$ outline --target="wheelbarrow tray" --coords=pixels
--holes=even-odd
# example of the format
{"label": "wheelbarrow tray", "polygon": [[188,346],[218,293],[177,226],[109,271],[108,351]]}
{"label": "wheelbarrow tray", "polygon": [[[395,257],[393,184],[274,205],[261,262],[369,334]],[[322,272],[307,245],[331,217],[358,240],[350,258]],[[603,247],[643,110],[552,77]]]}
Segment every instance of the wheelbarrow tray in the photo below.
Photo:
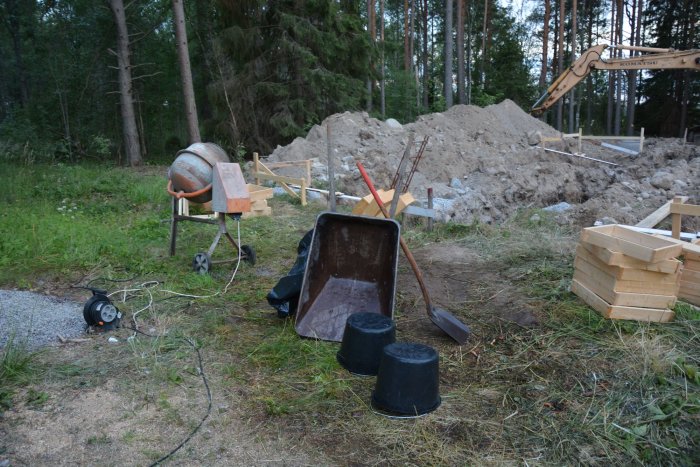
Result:
{"label": "wheelbarrow tray", "polygon": [[295,329],[299,335],[323,340],[341,342],[347,318],[352,314],[360,312],[375,312],[392,318],[394,308],[400,234],[399,224],[393,220],[347,215],[329,212],[318,215],[303,279],[296,318]]}

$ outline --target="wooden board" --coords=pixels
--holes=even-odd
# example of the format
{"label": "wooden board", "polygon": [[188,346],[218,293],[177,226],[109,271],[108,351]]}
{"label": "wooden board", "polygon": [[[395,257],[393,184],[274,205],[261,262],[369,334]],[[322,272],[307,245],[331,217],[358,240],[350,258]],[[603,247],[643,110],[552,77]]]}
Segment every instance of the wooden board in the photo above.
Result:
{"label": "wooden board", "polygon": [[254,202],[258,200],[265,200],[273,197],[274,192],[272,188],[265,187],[253,184],[247,184],[247,188],[250,196],[251,201]]}
{"label": "wooden board", "polygon": [[[597,268],[578,256],[574,262],[575,268],[581,270],[584,274],[598,279],[604,284],[608,284],[611,289],[616,292],[622,292],[661,295],[672,296],[677,294],[679,283],[678,279],[672,283],[661,283],[621,280],[617,279],[608,273]],[[678,278],[678,275],[673,276]]]}
{"label": "wooden board", "polygon": [[687,259],[683,262],[683,269],[685,270],[700,271],[700,261],[695,261]]}
{"label": "wooden board", "polygon": [[[361,215],[368,207],[374,200],[374,196],[370,193],[359,200],[353,208],[352,214],[357,215]],[[377,191],[381,197],[384,190],[379,188]]]}
{"label": "wooden board", "polygon": [[617,319],[634,320],[648,322],[666,322],[671,321],[674,317],[674,312],[668,309],[658,308],[649,308],[618,306],[611,305],[603,299],[587,288],[577,280],[572,280],[571,291],[581,298],[587,304],[606,318],[613,319]]}
{"label": "wooden board", "polygon": [[579,282],[602,298],[611,305],[628,306],[650,308],[669,308],[674,306],[676,301],[676,296],[621,292],[616,292],[610,288],[609,284],[603,283],[593,277],[589,276],[577,269],[574,274],[573,279]]}
{"label": "wooden board", "polygon": [[215,164],[212,177],[212,210],[221,213],[240,213],[249,212],[251,205],[250,196],[239,164],[219,162]]}
{"label": "wooden board", "polygon": [[682,255],[687,259],[695,261],[700,261],[700,244],[696,244],[688,242],[682,240],[669,237],[655,235],[656,238],[661,238],[674,243],[681,246],[682,251]]}
{"label": "wooden board", "polygon": [[679,202],[672,202],[670,206],[670,214],[677,214],[695,216],[700,216],[700,205],[687,204],[683,204]]}
{"label": "wooden board", "polygon": [[578,244],[605,264],[612,266],[624,267],[671,274],[678,272],[681,262],[676,259],[663,260],[656,263],[651,263],[631,257],[619,252],[613,251],[585,242]]}
{"label": "wooden board", "polygon": [[616,278],[616,279],[646,282],[662,282],[670,280],[675,283],[675,275],[677,271],[673,273],[667,273],[657,272],[627,267],[614,266],[608,265],[600,260],[579,244],[576,250],[577,257],[580,257]]}
{"label": "wooden board", "polygon": [[[375,217],[381,214],[381,210],[378,205],[376,201],[373,197],[369,205],[359,214],[364,216]],[[386,208],[388,212],[388,210],[394,194],[394,190],[393,189],[386,191],[378,192],[380,198],[383,204]]]}
{"label": "wooden board", "polygon": [[[671,208],[670,208],[672,201],[669,201],[663,205],[644,219],[635,225],[638,227],[652,228],[658,224],[668,216],[671,214]],[[686,202],[690,198],[686,196],[681,197],[682,202]]]}
{"label": "wooden board", "polygon": [[620,225],[608,225],[604,226],[585,228],[581,234],[581,240],[613,251],[617,251],[640,260],[653,263],[679,256],[682,249],[679,245],[664,239],[638,232]]}
{"label": "wooden board", "polygon": [[684,268],[682,271],[680,280],[686,282],[695,283],[698,289],[698,293],[700,293],[700,271],[696,271],[689,269]]}
{"label": "wooden board", "polygon": [[681,286],[679,290],[679,296],[681,295],[681,291],[683,296],[692,296],[700,298],[700,290],[697,284],[692,282],[680,281]]}
{"label": "wooden board", "polygon": [[260,209],[256,209],[249,212],[243,214],[242,218],[245,219],[255,217],[266,216],[270,216],[272,215],[272,211],[271,207],[265,207],[267,208]]}

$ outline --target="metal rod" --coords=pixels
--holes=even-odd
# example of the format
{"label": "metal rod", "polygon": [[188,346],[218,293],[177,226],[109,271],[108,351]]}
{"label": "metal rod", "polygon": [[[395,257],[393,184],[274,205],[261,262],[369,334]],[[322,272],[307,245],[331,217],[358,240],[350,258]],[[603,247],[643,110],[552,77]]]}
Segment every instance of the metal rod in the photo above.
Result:
{"label": "metal rod", "polygon": [[333,156],[331,146],[331,125],[329,120],[327,126],[327,150],[328,168],[329,190],[329,209],[332,213],[336,211],[335,182],[334,165]]}
{"label": "metal rod", "polygon": [[[428,188],[427,190],[428,202],[428,209],[434,209],[433,188]],[[428,231],[432,232],[433,228],[433,218],[431,217],[429,218],[428,219]]]}
{"label": "metal rod", "polygon": [[614,163],[594,158],[579,154],[574,154],[547,148],[541,148],[544,150],[549,152],[553,152],[558,154],[577,157],[598,162],[614,166],[619,166],[619,164]]}

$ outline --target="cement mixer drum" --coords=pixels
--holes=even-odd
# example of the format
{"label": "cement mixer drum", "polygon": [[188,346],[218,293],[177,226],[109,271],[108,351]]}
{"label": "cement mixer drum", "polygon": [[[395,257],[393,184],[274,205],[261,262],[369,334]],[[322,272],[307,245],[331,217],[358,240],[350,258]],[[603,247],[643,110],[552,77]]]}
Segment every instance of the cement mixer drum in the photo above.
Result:
{"label": "cement mixer drum", "polygon": [[[213,143],[195,143],[177,153],[177,157],[169,169],[168,177],[175,192],[193,193],[206,187],[212,183],[214,165],[218,162],[230,162],[228,155],[221,147]],[[196,203],[206,203],[212,199],[212,192],[209,190],[204,193],[187,199]]]}

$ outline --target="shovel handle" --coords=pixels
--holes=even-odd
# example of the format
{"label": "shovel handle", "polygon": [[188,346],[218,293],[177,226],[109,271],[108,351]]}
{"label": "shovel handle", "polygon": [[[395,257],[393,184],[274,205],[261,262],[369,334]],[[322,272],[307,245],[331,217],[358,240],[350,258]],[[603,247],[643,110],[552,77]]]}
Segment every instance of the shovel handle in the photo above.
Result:
{"label": "shovel handle", "polygon": [[[407,260],[413,270],[420,287],[426,306],[428,315],[432,318],[434,317],[433,309],[429,294],[424,282],[422,274],[412,254],[402,237],[399,238],[401,247]],[[383,204],[380,197],[367,173],[360,161],[355,161],[361,175],[371,192],[381,211],[385,218],[390,219],[389,214]]]}

